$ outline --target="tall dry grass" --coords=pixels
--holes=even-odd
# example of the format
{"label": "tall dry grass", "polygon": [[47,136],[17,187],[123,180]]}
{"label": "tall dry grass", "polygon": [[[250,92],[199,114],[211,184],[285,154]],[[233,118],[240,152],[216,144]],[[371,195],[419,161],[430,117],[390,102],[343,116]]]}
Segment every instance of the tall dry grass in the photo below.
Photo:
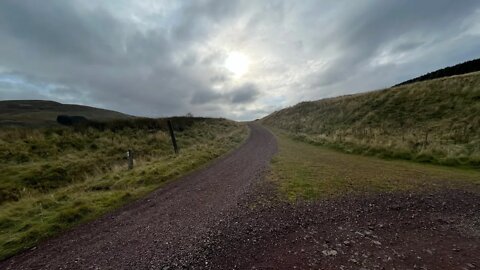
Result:
{"label": "tall dry grass", "polygon": [[[180,176],[205,164],[239,145],[248,133],[245,125],[222,119],[188,119],[188,124],[180,125],[181,121],[174,121],[180,153],[175,155],[172,148],[169,135],[162,125],[152,128],[149,121],[142,120],[136,123],[131,121],[110,123],[101,129],[90,126],[61,128],[21,129],[1,129],[0,134],[0,222],[0,259],[32,246],[42,239],[56,234],[76,224],[93,218],[124,203],[139,197],[156,188]],[[135,164],[133,170],[128,170],[125,154],[128,149],[134,150]]]}
{"label": "tall dry grass", "polygon": [[448,165],[475,167],[480,168],[480,73],[471,74],[416,83],[382,90],[303,103],[273,113],[261,120],[267,125],[288,131],[296,138],[315,144],[326,145],[348,152],[392,158],[397,158]]}

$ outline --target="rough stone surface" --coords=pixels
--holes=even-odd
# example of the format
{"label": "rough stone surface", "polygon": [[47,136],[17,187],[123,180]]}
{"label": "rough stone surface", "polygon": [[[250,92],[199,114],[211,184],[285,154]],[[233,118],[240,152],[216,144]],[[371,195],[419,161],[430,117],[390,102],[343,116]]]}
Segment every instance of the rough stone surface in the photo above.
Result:
{"label": "rough stone surface", "polygon": [[[289,203],[278,200],[275,195],[275,186],[265,181],[256,187],[256,195],[246,200],[242,210],[233,215],[228,224],[223,224],[213,231],[209,243],[203,247],[202,259],[191,264],[188,268],[237,269],[476,269],[480,267],[480,194],[461,190],[444,190],[429,194],[421,193],[391,193],[367,196],[345,197],[314,202]],[[213,267],[203,267],[205,261]]]}

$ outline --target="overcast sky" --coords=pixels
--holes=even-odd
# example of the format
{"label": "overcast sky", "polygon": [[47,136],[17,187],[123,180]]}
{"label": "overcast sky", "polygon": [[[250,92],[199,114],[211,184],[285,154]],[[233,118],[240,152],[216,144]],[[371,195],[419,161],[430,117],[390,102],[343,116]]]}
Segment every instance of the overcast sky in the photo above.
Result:
{"label": "overcast sky", "polygon": [[381,0],[249,1],[216,0],[208,1],[167,1],[114,0],[110,1],[60,0],[0,0],[0,99],[44,99],[103,107],[135,115],[150,116],[183,115],[190,112],[196,115],[246,120],[262,117],[273,111],[299,102],[383,88],[439,68],[480,57],[480,1],[472,0],[385,1]]}

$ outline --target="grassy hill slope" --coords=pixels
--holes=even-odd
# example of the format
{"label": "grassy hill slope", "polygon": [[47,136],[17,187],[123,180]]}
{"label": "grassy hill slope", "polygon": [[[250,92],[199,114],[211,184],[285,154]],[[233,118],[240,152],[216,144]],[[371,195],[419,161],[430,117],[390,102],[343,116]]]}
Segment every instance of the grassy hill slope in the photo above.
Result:
{"label": "grassy hill slope", "polygon": [[132,116],[113,111],[86,106],[69,104],[64,104],[52,101],[34,100],[8,100],[6,101],[0,101],[0,126],[33,126],[56,125],[56,117],[59,115],[70,115],[83,116],[91,120],[106,121],[116,119],[122,119],[131,118]]}
{"label": "grassy hill slope", "polygon": [[470,74],[419,82],[378,91],[300,103],[292,107],[275,112],[261,120],[266,125],[287,131],[296,138],[312,143],[329,146],[348,152],[380,156],[390,158],[397,158],[448,165],[460,165],[480,168],[480,72]]}
{"label": "grassy hill slope", "polygon": [[[207,164],[214,159],[239,146],[249,134],[246,125],[223,119],[195,118],[171,117],[180,151],[174,155],[168,130],[165,126],[165,119],[145,119],[137,118],[126,121],[115,121],[99,129],[92,126],[29,128],[0,128],[0,218],[0,260],[33,246],[43,239],[57,234],[75,225],[92,219],[125,203],[140,197],[157,188],[189,172]],[[134,168],[129,170],[125,154],[128,149],[133,150]]]}

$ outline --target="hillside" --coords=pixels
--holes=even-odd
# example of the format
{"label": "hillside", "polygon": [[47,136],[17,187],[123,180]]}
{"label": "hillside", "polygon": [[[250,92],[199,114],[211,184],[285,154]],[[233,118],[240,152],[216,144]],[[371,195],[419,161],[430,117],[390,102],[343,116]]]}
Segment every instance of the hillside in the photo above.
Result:
{"label": "hillside", "polygon": [[[199,118],[191,117],[185,118],[170,118],[173,124],[179,149],[179,154],[174,154],[169,133],[165,125],[165,119],[149,119],[137,118],[126,121],[111,121],[114,123],[101,128],[82,126],[70,127],[20,128],[4,128],[0,129],[0,212],[0,261],[17,252],[29,248],[46,238],[58,234],[75,225],[92,219],[121,205],[141,197],[173,180],[210,162],[214,159],[237,147],[244,141],[248,134],[246,125],[223,119]],[[129,170],[126,156],[127,149],[133,151],[133,168]]]}
{"label": "hillside", "polygon": [[390,158],[397,158],[448,165],[460,165],[472,167],[480,167],[480,73],[469,74],[414,83],[382,90],[309,102],[303,102],[291,107],[275,112],[261,120],[265,125],[284,130],[299,139],[316,144],[330,146],[347,152],[374,155]]}
{"label": "hillside", "polygon": [[56,125],[56,119],[58,115],[68,115],[83,116],[91,120],[106,121],[116,119],[124,119],[131,118],[132,116],[114,111],[80,105],[64,104],[52,101],[34,100],[9,100],[5,101],[0,101],[0,126],[33,126]]}
{"label": "hillside", "polygon": [[401,83],[395,86],[410,84],[411,83],[429,80],[446,77],[465,74],[480,71],[480,59],[477,59],[468,61],[452,66],[440,69],[426,74],[406,81]]}

